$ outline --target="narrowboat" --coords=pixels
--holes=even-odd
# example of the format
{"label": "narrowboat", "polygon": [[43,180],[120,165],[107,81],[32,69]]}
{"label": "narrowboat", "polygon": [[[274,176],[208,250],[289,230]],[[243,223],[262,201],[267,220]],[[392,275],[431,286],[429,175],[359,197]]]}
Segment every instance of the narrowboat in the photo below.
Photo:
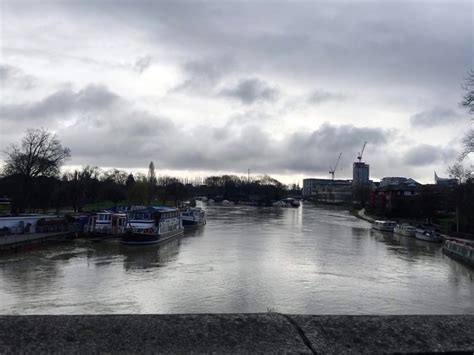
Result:
{"label": "narrowboat", "polygon": [[443,249],[443,253],[448,255],[456,259],[464,262],[474,267],[474,241],[464,241],[452,239],[444,241]]}
{"label": "narrowboat", "polygon": [[397,224],[394,229],[394,233],[400,235],[411,237],[415,237],[416,229],[415,227],[409,224],[404,224],[406,223],[402,224]]}
{"label": "narrowboat", "polygon": [[395,227],[397,223],[393,221],[377,220],[376,220],[372,226],[372,229],[375,230],[386,232],[393,232]]}
{"label": "narrowboat", "polygon": [[184,228],[189,228],[202,226],[206,224],[206,214],[205,210],[199,207],[190,207],[181,212],[182,223]]}
{"label": "narrowboat", "polygon": [[130,211],[128,216],[127,233],[121,240],[122,244],[131,246],[142,245],[156,244],[172,238],[183,233],[182,218],[181,220],[180,211],[176,208],[157,206],[143,208],[142,209]]}
{"label": "narrowboat", "polygon": [[111,238],[116,238],[124,236],[126,231],[127,223],[127,215],[124,213],[117,213],[108,211],[104,211],[95,214],[90,217],[89,224],[88,239],[94,241],[98,241]]}

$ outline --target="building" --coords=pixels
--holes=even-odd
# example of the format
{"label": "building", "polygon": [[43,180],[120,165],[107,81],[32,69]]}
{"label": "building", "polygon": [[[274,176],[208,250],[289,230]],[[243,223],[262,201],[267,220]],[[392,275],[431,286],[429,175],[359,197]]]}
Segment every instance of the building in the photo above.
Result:
{"label": "building", "polygon": [[421,191],[422,185],[411,178],[397,177],[386,177],[388,178],[383,178],[379,186],[371,194],[371,199],[370,204],[371,208],[376,210],[380,213],[385,211],[390,212],[398,211],[401,214],[406,211],[415,206]]}
{"label": "building", "polygon": [[303,180],[303,198],[311,199],[317,202],[333,204],[337,204],[350,203],[352,200],[352,180],[340,180],[324,179],[310,178]]}
{"label": "building", "polygon": [[420,185],[419,183],[414,180],[410,178],[402,177],[385,177],[381,179],[379,187],[407,184],[411,184]]}
{"label": "building", "polygon": [[454,178],[442,178],[437,176],[436,172],[434,172],[435,184],[437,185],[450,187],[453,186],[458,185],[458,180]]}
{"label": "building", "polygon": [[369,176],[369,165],[365,163],[361,162],[354,162],[353,165],[353,179],[352,184],[360,186],[361,185],[367,185],[370,183]]}

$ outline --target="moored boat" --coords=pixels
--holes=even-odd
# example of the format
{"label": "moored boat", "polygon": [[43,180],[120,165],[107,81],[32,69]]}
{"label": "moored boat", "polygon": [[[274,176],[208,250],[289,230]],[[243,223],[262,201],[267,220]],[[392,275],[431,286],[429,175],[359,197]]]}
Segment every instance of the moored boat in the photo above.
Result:
{"label": "moored boat", "polygon": [[300,207],[300,202],[297,200],[293,198],[286,198],[281,200],[280,200],[273,203],[272,204],[273,207],[291,207],[296,208]]}
{"label": "moored boat", "polygon": [[94,241],[98,241],[111,238],[116,238],[124,236],[126,231],[127,217],[126,213],[116,213],[108,211],[104,211],[95,214],[90,217],[89,224],[88,239]]}
{"label": "moored boat", "polygon": [[394,228],[394,233],[397,234],[405,236],[414,237],[415,237],[416,229],[415,227],[409,224],[404,224],[397,224]]}
{"label": "moored boat", "polygon": [[474,267],[474,241],[464,241],[452,239],[444,241],[443,249],[443,253],[448,255],[454,258],[464,262]]}
{"label": "moored boat", "polygon": [[442,237],[435,230],[431,229],[416,228],[415,237],[420,240],[422,240],[430,242],[441,243],[442,241]]}
{"label": "moored boat", "polygon": [[143,245],[156,244],[172,238],[183,233],[182,221],[179,210],[175,208],[155,206],[129,212],[128,228],[125,236],[121,238],[121,243],[125,245]]}
{"label": "moored boat", "polygon": [[393,232],[395,227],[397,223],[393,221],[385,220],[376,220],[372,226],[372,229],[381,231],[386,232]]}
{"label": "moored boat", "polygon": [[181,212],[182,224],[184,228],[198,227],[206,224],[206,214],[205,210],[199,207],[190,207]]}

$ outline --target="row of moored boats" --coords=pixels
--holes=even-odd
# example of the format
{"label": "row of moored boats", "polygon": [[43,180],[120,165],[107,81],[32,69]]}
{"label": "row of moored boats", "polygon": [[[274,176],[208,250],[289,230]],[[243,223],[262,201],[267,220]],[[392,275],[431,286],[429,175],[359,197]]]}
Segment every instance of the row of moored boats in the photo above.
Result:
{"label": "row of moored boats", "polygon": [[404,236],[410,237],[414,237],[418,239],[430,242],[434,242],[439,243],[443,241],[443,237],[433,228],[428,226],[422,226],[416,227],[406,223],[399,224],[399,223],[392,221],[380,220],[376,220],[372,226],[372,229],[384,232],[388,232]]}
{"label": "row of moored boats", "polygon": [[193,228],[202,226],[206,224],[206,212],[202,208],[196,207],[191,207],[181,210],[177,208],[160,206],[151,206],[132,210],[124,212],[102,211],[91,215],[87,227],[87,237],[94,241],[98,241],[113,238],[120,238],[120,242],[125,245],[141,245],[156,244],[172,238],[181,234],[185,228]]}

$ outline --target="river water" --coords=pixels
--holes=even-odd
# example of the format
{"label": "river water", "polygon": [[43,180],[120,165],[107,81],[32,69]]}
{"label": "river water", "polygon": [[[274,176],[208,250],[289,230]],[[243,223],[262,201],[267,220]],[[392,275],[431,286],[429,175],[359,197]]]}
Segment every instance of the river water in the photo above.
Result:
{"label": "river water", "polygon": [[215,312],[277,312],[311,314],[474,314],[474,271],[442,254],[440,246],[411,238],[371,232],[369,224],[340,209],[317,207],[307,203],[298,209],[259,208],[242,206],[207,206],[208,225],[159,247],[126,247],[116,243],[92,243],[85,241],[66,242],[44,245],[35,250],[0,257],[0,314],[87,314],[110,313],[192,313]]}

